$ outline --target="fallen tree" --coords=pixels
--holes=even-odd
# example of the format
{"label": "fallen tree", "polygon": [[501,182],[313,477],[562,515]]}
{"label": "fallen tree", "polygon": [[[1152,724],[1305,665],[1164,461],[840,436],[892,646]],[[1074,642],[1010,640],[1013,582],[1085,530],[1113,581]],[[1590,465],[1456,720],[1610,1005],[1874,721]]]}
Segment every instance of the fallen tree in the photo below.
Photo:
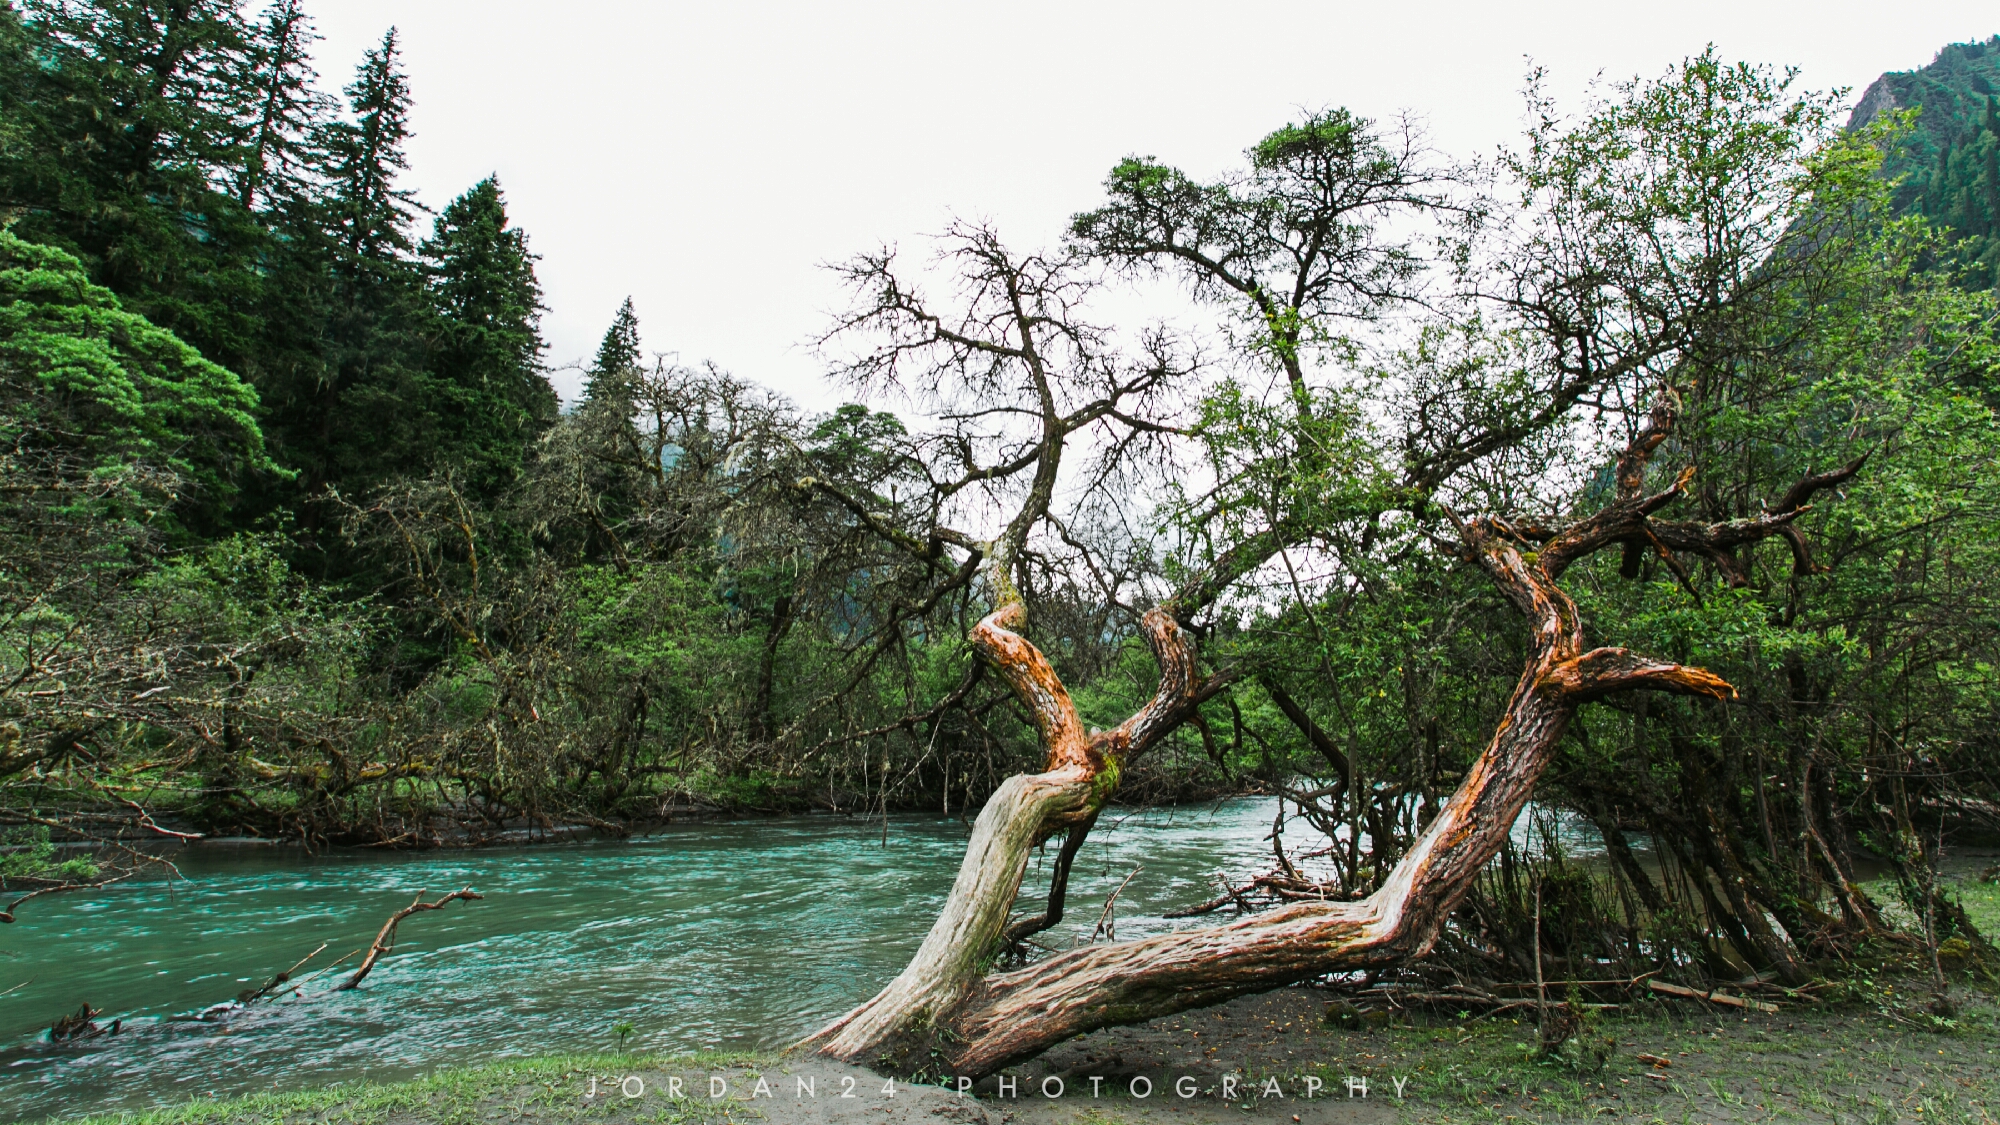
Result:
{"label": "fallen tree", "polygon": [[[1426,953],[1482,867],[1497,854],[1578,707],[1614,693],[1639,689],[1728,700],[1735,690],[1715,674],[1615,647],[1586,649],[1581,615],[1560,581],[1570,565],[1606,548],[1725,558],[1768,537],[1788,538],[1801,573],[1814,565],[1794,524],[1815,494],[1853,476],[1861,462],[1803,479],[1755,517],[1712,523],[1653,518],[1683,493],[1694,472],[1690,466],[1659,492],[1644,492],[1647,461],[1672,430],[1676,401],[1669,390],[1618,461],[1614,501],[1556,531],[1516,526],[1498,517],[1448,518],[1459,534],[1447,550],[1480,567],[1531,627],[1522,673],[1494,733],[1453,794],[1375,892],[1355,902],[1299,902],[1223,925],[1071,950],[1016,971],[992,973],[1032,849],[1058,833],[1086,831],[1130,763],[1185,718],[1227,675],[1201,679],[1171,602],[1146,614],[1146,634],[1162,670],[1159,691],[1143,709],[1112,731],[1086,734],[1067,692],[1041,652],[1017,632],[1027,615],[1000,551],[993,567],[997,606],[974,630],[973,643],[1033,716],[1049,754],[1044,772],[1010,778],[982,808],[949,899],[913,960],[883,991],[804,1041],[800,1046],[851,1062],[980,1077],[1090,1029],[1141,1021],[1330,973],[1396,964]],[[1781,942],[1772,941],[1775,958],[1797,973]],[[1059,863],[1054,884],[1059,895],[1067,865]],[[1061,917],[1054,902],[1042,918]]]}

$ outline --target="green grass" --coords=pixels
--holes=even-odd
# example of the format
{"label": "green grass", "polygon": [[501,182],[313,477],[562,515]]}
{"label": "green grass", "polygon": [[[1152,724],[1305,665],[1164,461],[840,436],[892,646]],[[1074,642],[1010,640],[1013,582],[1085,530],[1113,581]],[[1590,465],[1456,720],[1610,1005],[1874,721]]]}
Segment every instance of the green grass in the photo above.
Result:
{"label": "green grass", "polygon": [[[1990,1000],[1973,992],[1955,1028],[1920,1030],[1883,1014],[1894,995],[1879,996],[1880,1005],[1845,1003],[1828,1010],[1798,1009],[1752,1020],[1679,1001],[1641,1002],[1630,1011],[1600,1018],[1581,1041],[1598,1050],[1556,1061],[1536,1058],[1531,1019],[1392,1027],[1372,1032],[1337,1058],[1305,1070],[1322,1076],[1331,1090],[1345,1074],[1369,1075],[1372,1097],[1388,1092],[1391,1077],[1408,1077],[1400,1109],[1405,1120],[1441,1125],[1476,1122],[1621,1120],[1646,1122],[1759,1120],[1960,1122],[1987,1125],[2000,1115],[2000,1035]],[[1668,1058],[1672,1065],[1661,1069],[1637,1058],[1641,1052]]]}
{"label": "green grass", "polygon": [[2000,942],[2000,883],[1981,882],[1976,871],[1967,871],[1948,881],[1950,892],[1959,898],[1974,924],[1989,940]]}
{"label": "green grass", "polygon": [[656,1089],[632,1102],[618,1097],[584,1098],[590,1079],[684,1070],[762,1069],[774,1063],[768,1055],[702,1054],[667,1057],[607,1054],[502,1061],[474,1068],[441,1070],[429,1076],[393,1083],[362,1082],[293,1093],[264,1093],[224,1099],[196,1099],[183,1105],[138,1113],[103,1115],[76,1120],[82,1125],[370,1125],[396,1119],[434,1125],[485,1125],[494,1120],[553,1122],[638,1122],[647,1125],[696,1125],[727,1120],[735,1106],[703,1097],[667,1098]]}

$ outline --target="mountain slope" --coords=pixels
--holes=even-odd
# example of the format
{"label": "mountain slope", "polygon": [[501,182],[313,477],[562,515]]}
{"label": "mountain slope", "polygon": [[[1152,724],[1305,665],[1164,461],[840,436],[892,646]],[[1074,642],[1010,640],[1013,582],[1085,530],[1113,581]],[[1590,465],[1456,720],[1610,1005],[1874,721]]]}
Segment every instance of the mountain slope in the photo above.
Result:
{"label": "mountain slope", "polygon": [[1957,235],[1957,256],[1969,287],[1988,288],[2000,281],[2000,34],[1982,42],[1952,44],[1941,50],[1931,64],[1919,70],[1885,73],[1866,90],[1853,112],[1851,126],[1862,125],[1883,111],[1919,108],[1918,124],[1903,150],[1889,162],[1888,172],[1900,180],[1895,199],[1899,212],[1920,214]]}

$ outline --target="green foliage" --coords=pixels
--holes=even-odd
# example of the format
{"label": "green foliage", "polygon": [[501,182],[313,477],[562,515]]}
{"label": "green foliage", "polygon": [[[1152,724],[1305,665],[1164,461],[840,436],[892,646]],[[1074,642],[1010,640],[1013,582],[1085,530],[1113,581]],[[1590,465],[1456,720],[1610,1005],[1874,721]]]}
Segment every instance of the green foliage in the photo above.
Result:
{"label": "green foliage", "polygon": [[6,828],[0,837],[0,880],[35,883],[86,882],[98,876],[99,868],[86,856],[55,862],[56,850],[47,827],[42,825],[19,825]]}
{"label": "green foliage", "polygon": [[1422,148],[1406,127],[1387,136],[1345,110],[1331,108],[1275,131],[1249,151],[1250,172],[1205,185],[1150,157],[1128,157],[1114,167],[1106,181],[1106,205],[1074,216],[1069,235],[1078,246],[1130,272],[1168,274],[1184,282],[1198,299],[1230,309],[1239,345],[1285,372],[1294,394],[1304,394],[1307,367],[1351,353],[1347,328],[1395,306],[1411,290],[1422,264],[1414,240],[1387,233],[1381,220],[1398,210],[1423,215],[1460,211],[1446,189],[1453,173],[1428,165]]}
{"label": "green foliage", "polygon": [[586,374],[584,401],[586,405],[610,403],[628,414],[633,409],[631,380],[643,363],[637,316],[628,296],[615,315]]}
{"label": "green foliage", "polygon": [[[392,31],[365,54],[340,106],[312,93],[309,23],[293,0],[251,19],[234,3],[26,2],[0,13],[0,199],[19,216],[0,253],[0,721],[0,805],[70,813],[140,790],[200,826],[324,842],[420,844],[566,821],[612,827],[686,806],[966,809],[1045,754],[1019,700],[965,640],[992,604],[987,537],[1011,526],[1009,583],[1031,604],[1027,628],[1092,728],[1115,728],[1154,696],[1159,671],[1134,622],[1166,597],[1229,683],[1122,780],[1128,799],[1264,788],[1342,844],[1321,856],[1347,894],[1376,887],[1488,742],[1522,674],[1522,618],[1460,554],[1461,517],[1504,519],[1527,554],[1615,497],[1611,464],[1661,397],[1680,409],[1640,480],[1660,521],[1754,521],[1803,477],[1866,457],[1864,468],[1762,544],[1668,559],[1646,542],[1577,563],[1564,577],[1589,640],[1712,670],[1737,688],[1737,703],[1627,696],[1578,714],[1536,799],[1616,841],[1645,832],[1655,867],[1608,883],[1554,859],[1508,853],[1460,914],[1516,965],[1537,924],[1565,957],[1723,971],[1771,961],[1765,916],[1804,954],[1844,956],[1841,856],[1873,840],[1907,896],[1956,941],[1964,908],[1922,877],[1950,801],[1997,797],[2000,430],[1991,252],[2000,188],[1999,42],[1951,47],[1925,72],[1889,77],[1845,132],[1833,96],[1795,91],[1791,73],[1698,55],[1656,78],[1609,85],[1569,116],[1534,81],[1525,143],[1485,170],[1441,163],[1408,128],[1319,109],[1257,139],[1238,169],[1204,181],[1150,156],[1121,160],[1057,253],[1014,257],[987,231],[963,230],[944,260],[973,296],[940,316],[875,257],[852,268],[868,352],[846,369],[862,392],[902,386],[923,419],[853,402],[818,417],[716,367],[647,360],[630,299],[612,317],[575,410],[561,413],[545,373],[536,257],[489,176],[417,227],[424,210],[402,186],[413,94]],[[1178,282],[1213,322],[1124,334],[1083,318],[1103,273]],[[19,836],[7,877],[65,877],[44,837]]]}
{"label": "green foliage", "polygon": [[244,157],[241,89],[234,80],[245,72],[260,30],[248,25],[236,4],[222,0],[170,5],[124,0],[88,4],[29,0],[0,14],[0,66],[7,75],[0,103],[11,137],[0,153],[0,192],[9,206],[24,210],[16,233],[78,254],[94,281],[114,291],[135,310],[224,365],[239,369],[256,333],[255,309],[264,288],[257,261],[268,245],[266,231],[223,187]]}
{"label": "green foliage", "polygon": [[271,468],[254,415],[258,400],[252,388],[167,331],[125,308],[109,291],[88,281],[78,259],[60,250],[23,241],[9,231],[0,231],[0,377],[9,382],[9,426],[33,442],[67,445],[102,469],[137,459],[155,460],[213,489],[239,470]]}
{"label": "green foliage", "polygon": [[432,416],[422,433],[428,465],[449,465],[467,474],[484,496],[517,476],[529,446],[556,418],[557,396],[539,367],[543,342],[537,329],[541,293],[523,231],[509,226],[498,181],[490,176],[453,201],[438,216],[433,236],[421,248],[439,326],[418,389],[420,405]]}

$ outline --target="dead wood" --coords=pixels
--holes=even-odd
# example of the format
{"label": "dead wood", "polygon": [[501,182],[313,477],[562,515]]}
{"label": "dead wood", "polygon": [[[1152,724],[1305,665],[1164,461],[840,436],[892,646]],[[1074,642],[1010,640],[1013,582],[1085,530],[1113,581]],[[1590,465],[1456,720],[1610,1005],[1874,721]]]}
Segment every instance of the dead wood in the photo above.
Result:
{"label": "dead wood", "polygon": [[285,970],[278,973],[268,982],[260,988],[244,990],[236,997],[239,1003],[247,1005],[261,999],[268,997],[291,981],[294,974],[327,947],[327,943],[322,942],[316,949]]}
{"label": "dead wood", "polygon": [[1769,1013],[1780,1012],[1779,1006],[1768,1002],[1725,994],[1719,990],[1705,991],[1661,981],[1649,980],[1646,985],[1653,992],[1672,997],[1704,1000],[1718,1005]]}
{"label": "dead wood", "polygon": [[122,1024],[122,1019],[115,1020],[107,1027],[98,1025],[95,1021],[96,1017],[103,1014],[102,1009],[94,1009],[87,1002],[82,1004],[77,1012],[60,1017],[49,1029],[50,1039],[55,1042],[81,1042],[104,1036],[117,1034]]}
{"label": "dead wood", "polygon": [[123,872],[113,877],[94,881],[62,881],[39,887],[15,898],[4,910],[0,910],[0,924],[11,923],[16,919],[15,911],[23,904],[35,898],[47,895],[76,891],[101,889],[130,878],[133,872]]}
{"label": "dead wood", "polygon": [[349,978],[336,987],[335,991],[353,990],[370,972],[380,957],[392,949],[396,930],[400,922],[415,913],[440,909],[454,899],[476,900],[484,898],[467,887],[445,895],[433,902],[424,902],[425,891],[419,891],[415,901],[392,915],[378,933],[361,965]]}
{"label": "dead wood", "polygon": [[1089,940],[1094,943],[1100,936],[1109,941],[1115,941],[1115,903],[1126,887],[1142,868],[1136,866],[1108,896]]}

